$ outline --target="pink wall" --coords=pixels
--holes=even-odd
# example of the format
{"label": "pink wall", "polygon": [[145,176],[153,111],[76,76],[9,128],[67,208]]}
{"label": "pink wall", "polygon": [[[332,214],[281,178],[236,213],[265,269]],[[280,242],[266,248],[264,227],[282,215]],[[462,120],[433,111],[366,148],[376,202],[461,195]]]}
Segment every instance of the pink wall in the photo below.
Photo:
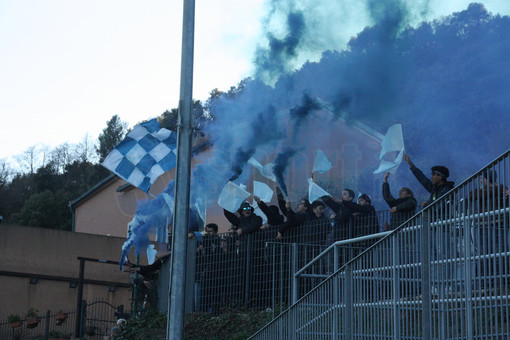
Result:
{"label": "pink wall", "polygon": [[[77,280],[79,276],[79,261],[76,257],[87,257],[118,261],[120,250],[125,239],[120,238],[39,228],[0,225],[0,320],[5,320],[9,314],[24,314],[30,306],[43,313],[48,309],[54,312],[76,308],[78,289],[69,287],[69,282],[52,279],[39,279],[36,284],[29,284],[29,277],[21,277],[26,274],[33,275],[54,276],[60,278],[72,278]],[[107,285],[85,284],[84,289],[84,299],[88,301],[101,298],[115,305],[124,304],[129,311],[131,293],[128,288],[117,287],[115,292],[109,292]],[[129,283],[128,274],[120,271],[117,265],[85,262],[85,279],[105,281],[113,283]]]}

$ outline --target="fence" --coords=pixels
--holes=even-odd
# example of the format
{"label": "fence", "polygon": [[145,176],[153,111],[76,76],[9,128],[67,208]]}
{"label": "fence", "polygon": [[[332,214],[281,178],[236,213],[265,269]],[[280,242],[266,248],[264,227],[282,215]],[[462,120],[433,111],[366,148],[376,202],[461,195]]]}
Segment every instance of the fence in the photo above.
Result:
{"label": "fence", "polygon": [[[19,323],[13,324],[6,322],[0,323],[0,339],[12,340],[23,339],[37,340],[58,339],[71,339],[75,337],[76,311],[59,311],[57,314],[49,310],[45,314],[34,318],[37,322],[33,323],[26,319],[22,319]],[[82,339],[102,339],[110,333],[111,328],[115,326],[118,317],[124,315],[124,305],[114,306],[107,302],[102,300],[96,300],[89,303],[82,301],[82,317],[80,333]]]}
{"label": "fence", "polygon": [[252,337],[252,339],[487,339],[510,339],[510,263],[509,200],[508,196],[509,170],[509,151],[441,198],[423,210],[394,231],[347,263]]}
{"label": "fence", "polygon": [[39,340],[61,338],[66,339],[71,339],[74,334],[74,327],[76,315],[76,311],[65,311],[57,313],[53,313],[48,310],[47,312],[37,318],[38,322],[37,323],[29,324],[27,319],[22,319],[21,322],[16,325],[12,325],[8,322],[0,323],[0,339],[30,339]]}
{"label": "fence", "polygon": [[[285,232],[282,239],[277,240],[278,227],[264,229],[252,234],[239,236],[229,233],[218,235],[204,235],[204,239],[197,243],[197,251],[194,287],[193,311],[197,311],[218,313],[225,309],[241,307],[264,309],[271,307],[275,312],[291,304],[292,282],[295,272],[315,257],[336,240],[346,239],[365,234],[373,230],[379,230],[389,219],[388,212],[378,212],[376,216],[368,218],[359,217],[340,224],[328,219],[307,222]],[[355,253],[368,247],[367,241],[353,245],[358,251],[344,254],[341,261],[346,261]],[[332,263],[324,262],[316,274],[332,273]],[[314,282],[308,282],[300,286],[300,292],[305,293],[321,281],[316,279]]]}

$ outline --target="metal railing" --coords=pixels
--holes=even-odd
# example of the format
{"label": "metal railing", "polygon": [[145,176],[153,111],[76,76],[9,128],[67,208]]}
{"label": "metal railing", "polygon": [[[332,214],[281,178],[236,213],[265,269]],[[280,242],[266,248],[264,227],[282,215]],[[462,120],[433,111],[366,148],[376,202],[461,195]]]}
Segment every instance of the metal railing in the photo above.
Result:
{"label": "metal railing", "polygon": [[[0,339],[26,339],[37,340],[60,339],[68,339],[75,338],[74,333],[76,321],[79,313],[73,310],[60,311],[56,313],[53,311],[48,310],[44,313],[40,313],[36,318],[29,319],[23,318],[18,323],[0,322]],[[109,335],[111,330],[116,324],[118,318],[128,314],[124,314],[124,310],[123,305],[118,306],[114,306],[103,300],[99,299],[89,303],[82,301],[81,325],[83,326],[79,338],[84,338],[85,334],[88,338],[95,337],[103,337]]]}
{"label": "metal railing", "polygon": [[63,338],[72,339],[74,328],[74,323],[76,316],[76,311],[68,311],[56,313],[49,310],[35,318],[36,322],[31,323],[26,319],[22,319],[18,324],[13,324],[6,321],[4,322],[0,322],[0,339],[25,339],[44,340],[54,338]]}
{"label": "metal railing", "polygon": [[417,214],[391,233],[352,259],[254,335],[252,339],[505,339],[510,338],[510,240],[509,219],[510,213],[508,196],[510,152],[507,152]]}

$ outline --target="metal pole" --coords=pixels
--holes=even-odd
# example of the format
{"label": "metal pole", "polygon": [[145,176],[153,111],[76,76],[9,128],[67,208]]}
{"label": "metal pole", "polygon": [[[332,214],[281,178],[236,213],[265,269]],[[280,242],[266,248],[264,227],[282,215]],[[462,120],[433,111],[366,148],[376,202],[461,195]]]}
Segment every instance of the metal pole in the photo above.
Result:
{"label": "metal pole", "polygon": [[244,300],[245,306],[249,306],[250,294],[251,290],[252,292],[251,285],[251,274],[252,268],[251,270],[252,252],[252,240],[251,235],[247,235],[246,253],[244,255],[245,264],[244,262],[245,277],[245,281]]}
{"label": "metal pole", "polygon": [[431,246],[430,245],[430,211],[426,211],[422,213],[421,220],[421,248],[422,270],[422,280],[421,284],[423,305],[422,306],[422,339],[431,339],[432,333],[432,322],[431,281],[430,272],[431,274],[430,253]]}
{"label": "metal pole", "polygon": [[80,337],[80,330],[82,314],[81,311],[83,295],[84,272],[85,261],[84,259],[79,259],[80,261],[79,276],[78,288],[77,305],[77,313],[75,327],[75,337],[78,338]]}
{"label": "metal pole", "polygon": [[50,310],[48,310],[46,311],[45,324],[45,331],[44,340],[48,340],[49,338],[49,330],[50,314]]}
{"label": "metal pole", "polygon": [[345,270],[345,276],[343,288],[344,288],[343,297],[345,306],[343,314],[343,338],[348,339],[353,339],[353,310],[354,312],[353,303],[353,270],[352,265],[348,265]]}
{"label": "metal pole", "polygon": [[292,243],[292,247],[291,249],[292,253],[291,257],[292,261],[291,265],[292,281],[292,304],[296,303],[298,299],[298,278],[296,274],[298,270],[298,263],[297,265],[298,257],[297,253],[298,249],[296,243]]}
{"label": "metal pole", "polygon": [[193,74],[194,26],[195,0],[183,0],[183,27],[181,61],[181,70],[178,131],[175,197],[174,219],[172,229],[172,253],[171,257],[168,312],[166,340],[184,339],[185,292],[186,272],[187,237],[189,213],[190,193],[191,153],[192,125],[192,96]]}

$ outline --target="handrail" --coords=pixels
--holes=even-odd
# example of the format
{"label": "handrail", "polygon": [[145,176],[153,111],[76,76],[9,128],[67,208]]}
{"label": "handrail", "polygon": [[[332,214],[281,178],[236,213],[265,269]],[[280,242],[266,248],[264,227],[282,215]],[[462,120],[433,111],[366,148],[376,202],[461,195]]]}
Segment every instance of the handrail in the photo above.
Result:
{"label": "handrail", "polygon": [[[498,240],[498,234],[484,234],[508,227],[510,209],[507,198],[500,202],[503,193],[492,194],[492,199],[497,199],[494,209],[480,212],[470,211],[466,207],[478,208],[472,203],[476,199],[468,198],[469,206],[462,205],[468,191],[484,188],[475,181],[487,170],[495,170],[498,174],[498,185],[508,186],[510,154],[508,150],[453,188],[392,231],[335,242],[296,272],[293,277],[298,277],[327,254],[341,246],[377,238],[382,239],[347,261],[331,275],[296,301],[285,311],[251,337],[259,339],[258,335],[271,334],[290,337],[301,335],[325,334],[332,335],[339,331],[346,337],[352,336],[352,325],[366,320],[353,317],[353,305],[366,302],[380,307],[382,303],[393,308],[393,317],[381,325],[384,335],[400,337],[401,327],[407,327],[413,332],[411,337],[428,336],[432,325],[438,326],[435,332],[439,338],[446,338],[446,333],[459,330],[448,324],[450,319],[472,321],[477,317],[484,318],[483,311],[472,302],[488,299],[497,300],[499,295],[507,297],[510,291],[503,287],[482,291],[476,296],[470,289],[480,289],[479,285],[490,284],[493,273],[487,274],[487,266],[497,266],[482,261],[506,261],[510,256],[510,240],[506,240],[507,231],[504,240]],[[360,293],[366,291],[371,292],[371,286],[358,286],[353,292],[353,272],[366,271],[379,264],[394,271],[382,276],[358,276],[354,280],[373,280],[373,284],[390,281],[385,289],[386,299],[378,300],[365,300]],[[412,303],[417,305],[415,315],[406,316],[417,320],[421,326],[413,328],[394,321],[400,319],[399,304]],[[398,280],[421,280],[419,292],[406,288],[411,297],[423,299],[422,304],[400,299],[402,284]],[[372,262],[366,253],[384,251],[383,246],[392,248],[392,255],[383,262]],[[416,258],[407,257],[401,262],[402,253],[399,244],[402,240],[422,253]],[[465,283],[460,295],[431,294],[431,289],[444,288]],[[488,242],[481,252],[471,250],[474,233]],[[464,271],[462,276],[444,277],[452,264],[459,264]],[[472,340],[474,333],[493,326],[486,323],[475,330],[465,330],[468,338]],[[329,320],[338,320],[339,316],[346,318],[342,323],[344,327],[332,329]],[[508,283],[509,269],[503,266],[500,270],[508,270],[494,277]],[[447,242],[456,242],[455,254],[451,255],[449,246],[441,237],[448,237]],[[448,303],[435,312],[431,313],[432,300],[436,303]],[[412,266],[417,268],[421,265],[421,270],[406,273],[398,271]],[[456,303],[464,303],[460,309],[449,308],[453,298]],[[343,290],[339,299],[332,296],[324,301],[324,295],[335,294]],[[478,221],[490,224],[488,229],[479,228]],[[475,267],[479,266],[483,276],[476,277]],[[472,323],[459,322],[458,326],[469,327]],[[496,248],[498,242],[505,242],[504,248]],[[429,234],[438,227],[441,234]],[[377,334],[369,325],[368,334]],[[461,234],[455,234],[456,229],[466,230]],[[402,233],[415,230],[407,237]],[[360,301],[353,301],[354,292]],[[506,321],[502,320],[497,322],[510,322],[507,315]],[[323,306],[314,310],[313,305]],[[277,329],[284,329],[280,332],[273,333]],[[493,223],[505,223],[497,226]],[[307,307],[300,310],[302,304]],[[315,319],[323,321],[315,323]]]}
{"label": "handrail", "polygon": [[379,233],[367,235],[355,238],[337,241],[332,244],[304,266],[293,275],[296,277],[312,265],[318,261],[325,255],[330,251],[336,247],[353,243],[369,240],[377,238],[381,238],[388,235],[394,231],[387,231]]}

